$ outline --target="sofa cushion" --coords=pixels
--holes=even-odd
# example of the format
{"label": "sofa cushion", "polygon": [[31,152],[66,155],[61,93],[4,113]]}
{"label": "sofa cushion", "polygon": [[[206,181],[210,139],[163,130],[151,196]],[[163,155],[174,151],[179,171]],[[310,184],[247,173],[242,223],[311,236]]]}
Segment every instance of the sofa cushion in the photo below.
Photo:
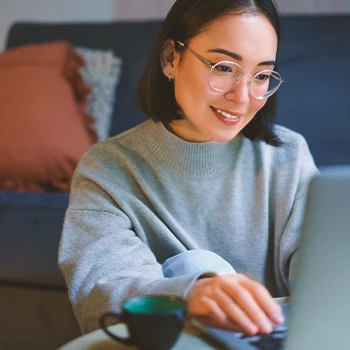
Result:
{"label": "sofa cushion", "polygon": [[120,78],[122,60],[120,58],[115,56],[112,50],[101,50],[82,47],[75,47],[76,51],[83,57],[85,64],[81,69],[82,76],[91,89],[88,97],[87,106],[88,113],[94,117],[95,121],[94,127],[97,133],[98,141],[102,141],[109,137],[112,119],[112,114],[114,107],[116,86]]}
{"label": "sofa cushion", "polygon": [[135,88],[161,25],[160,19],[154,21],[137,21],[89,23],[25,23],[25,22],[14,24],[10,29],[7,42],[6,47],[17,47],[24,44],[33,43],[42,43],[54,40],[68,40],[73,46],[80,46],[98,49],[112,50],[117,57],[121,58],[123,65],[119,83],[116,89],[115,105],[112,117],[112,122],[110,136],[126,130],[148,119],[142,111],[138,110],[135,101]]}
{"label": "sofa cushion", "polygon": [[23,46],[17,49],[7,51],[0,55],[0,119],[2,127],[0,129],[0,162],[1,166],[0,181],[0,188],[33,191],[68,191],[70,186],[71,178],[79,159],[88,146],[96,141],[96,134],[93,128],[93,119],[85,112],[87,96],[90,90],[83,80],[79,71],[84,62],[80,56],[75,52],[67,42],[55,42],[48,44]]}

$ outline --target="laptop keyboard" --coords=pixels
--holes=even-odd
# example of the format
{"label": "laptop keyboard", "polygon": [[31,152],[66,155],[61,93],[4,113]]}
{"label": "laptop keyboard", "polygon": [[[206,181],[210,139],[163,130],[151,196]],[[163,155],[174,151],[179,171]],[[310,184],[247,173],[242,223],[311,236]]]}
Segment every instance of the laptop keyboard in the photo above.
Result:
{"label": "laptop keyboard", "polygon": [[283,327],[279,327],[278,329],[269,334],[261,334],[254,336],[248,336],[242,335],[240,339],[244,340],[250,344],[253,348],[260,350],[283,350],[284,342],[287,332],[287,328]]}

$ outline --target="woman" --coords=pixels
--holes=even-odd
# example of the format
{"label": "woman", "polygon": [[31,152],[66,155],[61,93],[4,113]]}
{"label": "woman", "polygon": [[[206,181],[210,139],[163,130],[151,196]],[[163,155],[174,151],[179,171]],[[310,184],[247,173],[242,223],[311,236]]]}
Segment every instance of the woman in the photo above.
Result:
{"label": "woman", "polygon": [[[59,255],[59,264],[65,276],[74,310],[83,332],[98,328],[98,318],[107,310],[118,310],[125,299],[137,295],[171,294],[187,298],[188,312],[220,326],[243,331],[250,334],[271,332],[273,325],[283,322],[282,310],[272,297],[287,295],[290,287],[308,183],[317,170],[304,139],[299,135],[283,127],[272,124],[274,115],[274,94],[284,81],[274,69],[279,36],[279,20],[276,7],[271,0],[177,0],[167,16],[140,81],[138,90],[140,107],[152,120],[90,148],[82,158],[73,179],[69,207],[66,214]],[[204,254],[203,264],[193,263],[187,252]],[[233,269],[220,270],[223,264]],[[187,268],[176,270],[181,263]]]}

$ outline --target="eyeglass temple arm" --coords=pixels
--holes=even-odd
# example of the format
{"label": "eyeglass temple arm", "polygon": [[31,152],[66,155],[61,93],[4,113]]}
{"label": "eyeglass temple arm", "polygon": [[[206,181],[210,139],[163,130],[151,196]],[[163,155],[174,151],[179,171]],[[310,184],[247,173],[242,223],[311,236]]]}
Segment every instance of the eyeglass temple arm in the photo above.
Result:
{"label": "eyeglass temple arm", "polygon": [[181,46],[187,49],[202,62],[209,68],[212,68],[213,66],[212,64],[199,55],[183,43],[179,41],[176,41],[176,43],[177,43]]}

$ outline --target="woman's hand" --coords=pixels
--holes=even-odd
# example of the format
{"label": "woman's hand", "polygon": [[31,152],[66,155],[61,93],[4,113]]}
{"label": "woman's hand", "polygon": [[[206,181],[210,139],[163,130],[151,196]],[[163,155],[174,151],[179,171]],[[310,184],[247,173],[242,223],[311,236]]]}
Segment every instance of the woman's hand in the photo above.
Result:
{"label": "woman's hand", "polygon": [[241,274],[235,274],[233,275],[223,275],[199,279],[194,285],[187,296],[188,311],[191,315],[195,316],[208,325],[231,329],[252,335],[259,332],[264,333],[272,332],[273,324],[277,325],[283,323],[284,320],[281,306],[274,300],[266,288],[261,284]]}

